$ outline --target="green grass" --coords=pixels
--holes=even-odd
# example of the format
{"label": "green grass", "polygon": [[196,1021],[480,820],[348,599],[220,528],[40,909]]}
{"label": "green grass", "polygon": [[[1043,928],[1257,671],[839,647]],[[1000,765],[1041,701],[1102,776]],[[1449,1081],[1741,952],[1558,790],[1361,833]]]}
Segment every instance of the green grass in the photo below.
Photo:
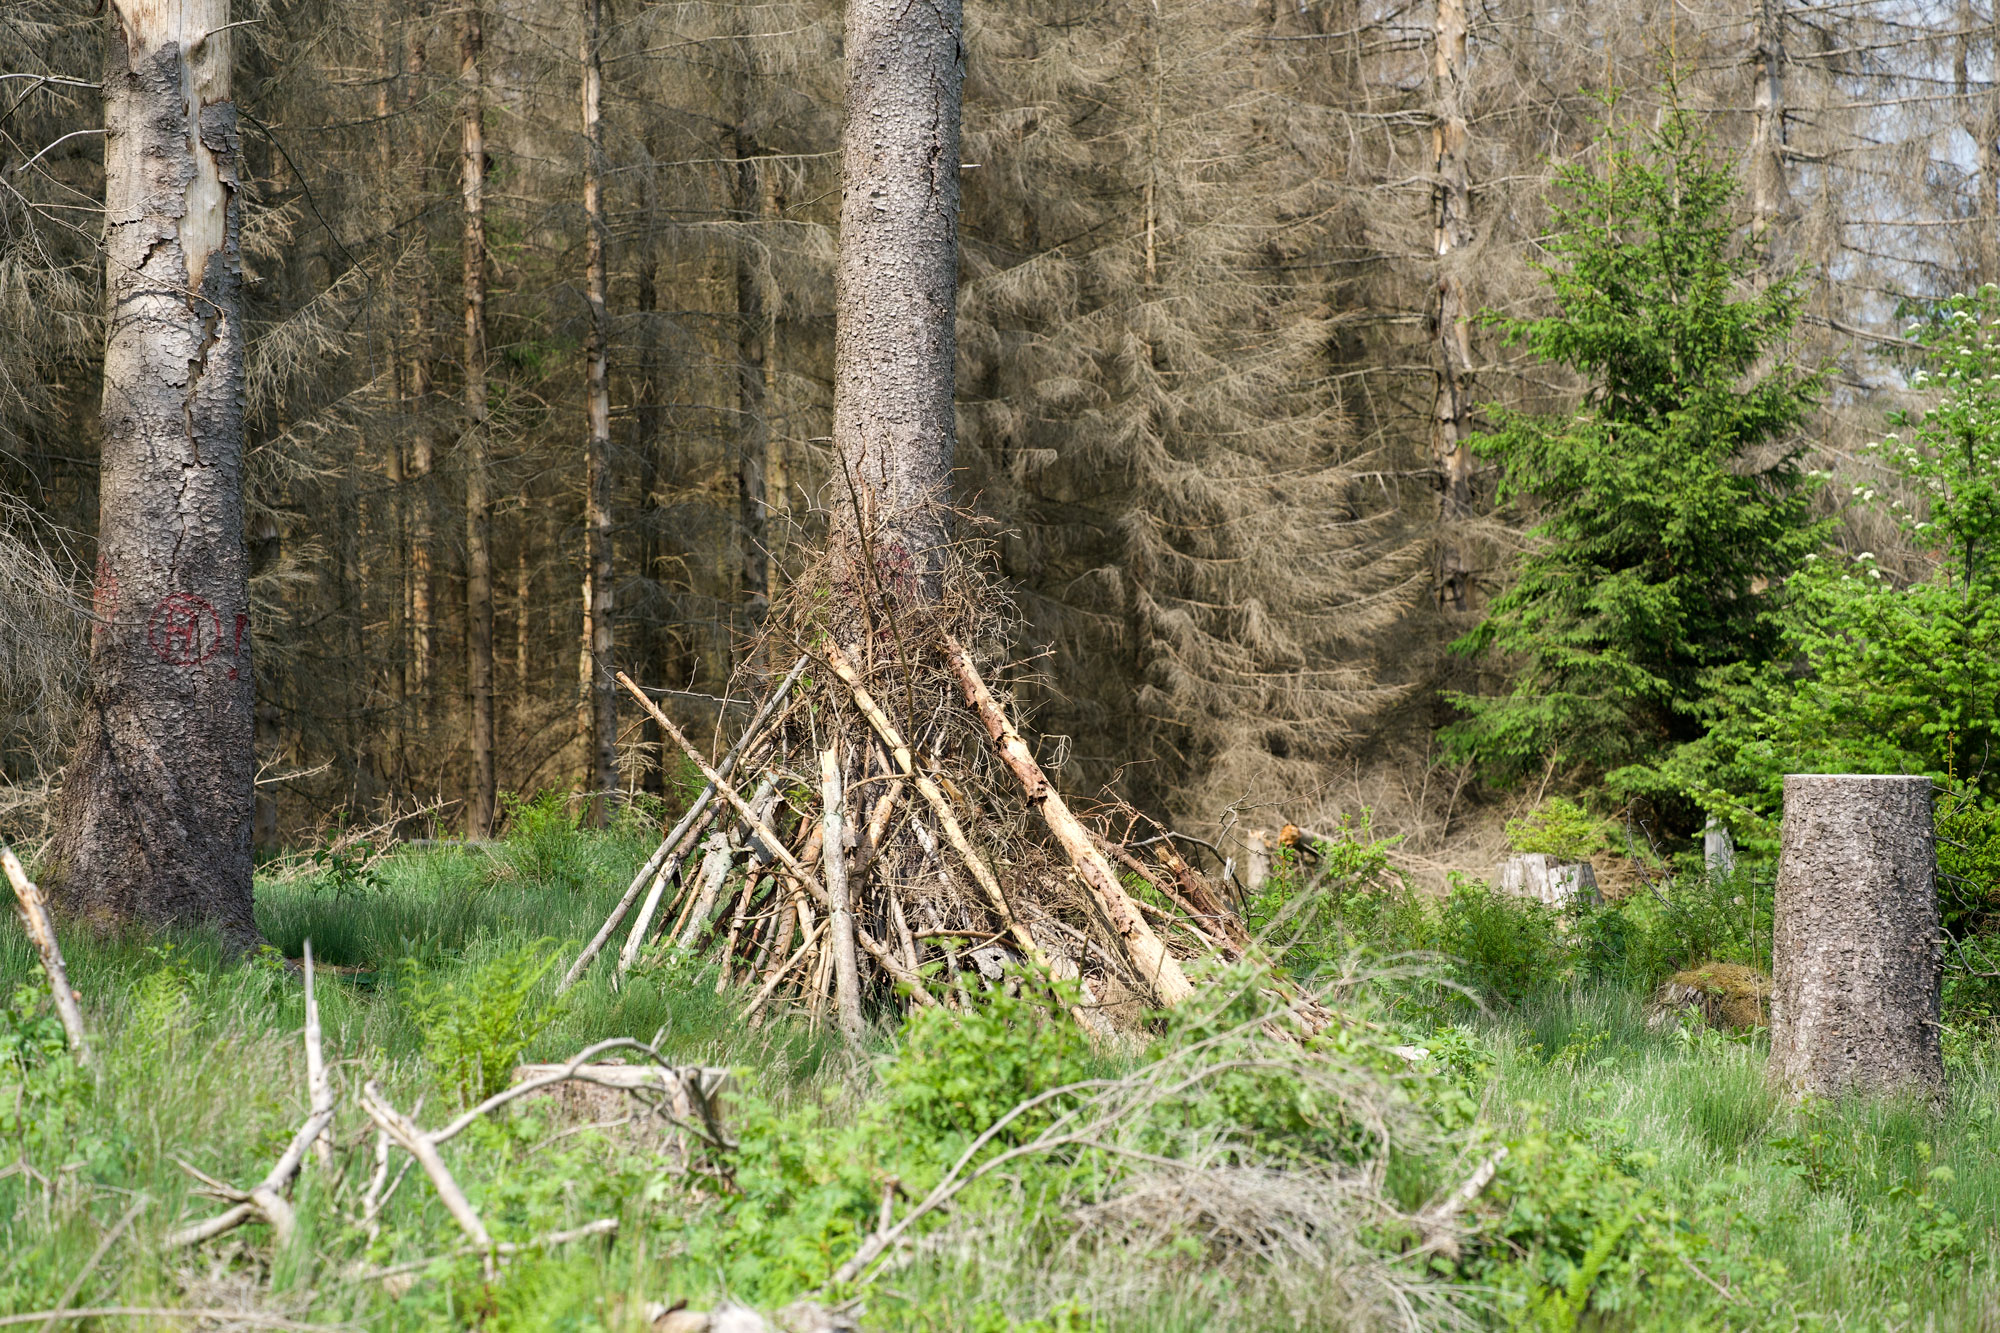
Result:
{"label": "green grass", "polygon": [[[1518,1131],[1534,1116],[1545,1127],[1616,1147],[1663,1198],[1685,1200],[1718,1193],[1751,1236],[1750,1249],[1785,1266],[1780,1308],[1807,1325],[1851,1329],[2000,1328],[2000,1047],[1984,1041],[1955,1066],[1943,1105],[1891,1101],[1795,1107],[1774,1096],[1765,1083],[1766,1042],[1647,1032],[1635,996],[1615,991],[1553,991],[1480,1025],[1497,1058],[1490,1100],[1502,1128]],[[1947,1211],[1960,1221],[1961,1239],[1941,1220]],[[1664,1327],[1676,1327],[1672,1312],[1661,1312]],[[1587,1048],[1581,1058],[1551,1058]]]}
{"label": "green grass", "polygon": [[[818,1284],[868,1230],[888,1178],[918,1198],[994,1107],[1050,1082],[1088,1076],[1138,1080],[1243,1019],[1242,1007],[1176,1019],[1148,1051],[1094,1052],[1031,1003],[987,1000],[977,1022],[877,1030],[860,1056],[792,1018],[748,1032],[709,967],[689,958],[653,964],[613,991],[601,965],[554,1010],[517,1015],[495,981],[554,953],[525,1002],[538,1011],[574,948],[593,932],[647,850],[640,836],[589,836],[549,821],[490,850],[442,846],[259,885],[259,925],[285,957],[311,937],[322,971],[321,1014],[342,1097],[334,1171],[308,1166],[295,1197],[302,1231],[282,1253],[259,1224],[193,1251],[162,1248],[168,1230],[218,1210],[176,1161],[243,1186],[260,1179],[306,1113],[300,979],[277,959],[233,963],[204,939],[64,939],[98,1059],[82,1074],[56,1049],[37,966],[18,929],[1,933],[0,1094],[0,1313],[52,1308],[81,1274],[74,1304],[251,1308],[282,1317],[379,1329],[638,1329],[646,1302],[736,1297],[773,1307]],[[1030,1158],[971,1191],[866,1291],[867,1327],[888,1330],[1147,1330],[1394,1326],[1402,1299],[1425,1327],[2000,1329],[2000,1045],[1970,1028],[1950,1031],[1951,1089],[1941,1104],[1787,1105],[1766,1088],[1762,1040],[1648,1028],[1637,981],[1576,986],[1548,980],[1482,1010],[1423,979],[1343,995],[1342,1024],[1303,1055],[1257,1030],[1221,1049],[1254,1070],[1295,1058],[1331,1092],[1303,1092],[1296,1071],[1230,1075],[1192,1096],[1171,1095],[1102,1130],[1125,1146]],[[367,1077],[427,1126],[447,1117],[436,996],[447,995],[470,1031],[532,1031],[523,1059],[557,1060],[603,1037],[655,1037],[669,1060],[736,1068],[730,1122],[743,1139],[730,1188],[679,1173],[661,1149],[524,1108],[455,1140],[445,1154],[495,1236],[514,1241],[613,1216],[620,1234],[516,1260],[489,1283],[474,1259],[439,1261],[390,1286],[355,1271],[442,1255],[463,1241],[419,1173],[403,1183],[371,1244],[354,1217],[375,1141],[352,1096]],[[1192,1180],[1226,1187],[1197,1222],[1152,1235],[1082,1225],[1090,1211],[1145,1182],[1132,1151],[1211,1164]],[[1411,1213],[1464,1178],[1500,1142],[1512,1156],[1470,1212],[1457,1258],[1412,1256],[1415,1234],[1378,1200]],[[1383,1192],[1288,1222],[1285,1183],[1379,1171]],[[1258,1246],[1216,1241],[1217,1217],[1263,1226]],[[1394,1127],[1386,1157],[1350,1142],[1363,1121]],[[1421,1070],[1384,1051],[1406,1040],[1438,1052]],[[186,1320],[118,1319],[105,1328],[185,1328]],[[1505,920],[1475,922],[1494,951]],[[135,1205],[129,1229],[89,1260]]]}

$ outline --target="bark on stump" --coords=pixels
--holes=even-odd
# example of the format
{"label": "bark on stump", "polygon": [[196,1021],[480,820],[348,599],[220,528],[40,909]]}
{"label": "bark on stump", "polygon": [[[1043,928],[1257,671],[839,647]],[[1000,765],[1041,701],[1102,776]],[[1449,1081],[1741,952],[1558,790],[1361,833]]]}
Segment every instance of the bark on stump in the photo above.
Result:
{"label": "bark on stump", "polygon": [[1939,1029],[1942,958],[1936,894],[1931,782],[1922,776],[1790,775],[1785,780],[1782,850],[1777,882],[1770,1078],[1789,1092],[1824,1096],[1938,1086],[1943,1081]]}

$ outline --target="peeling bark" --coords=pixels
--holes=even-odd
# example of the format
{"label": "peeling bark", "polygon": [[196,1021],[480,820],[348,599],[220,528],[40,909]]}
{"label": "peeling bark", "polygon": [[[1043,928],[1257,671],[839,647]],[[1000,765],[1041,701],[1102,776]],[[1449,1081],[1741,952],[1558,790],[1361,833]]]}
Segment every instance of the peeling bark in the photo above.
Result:
{"label": "peeling bark", "polygon": [[260,942],[252,914],[253,700],[243,509],[244,336],[240,318],[239,136],[231,90],[227,0],[119,0],[112,6],[105,82],[107,303],[97,575],[88,696],[76,749],[64,779],[45,877],[60,908],[103,925],[213,925],[238,948]]}
{"label": "peeling bark", "polygon": [[613,675],[614,590],[606,239],[602,184],[603,150],[601,115],[601,0],[583,0],[582,115],[585,160],[583,186],[586,229],[586,297],[591,316],[587,344],[586,554],[584,691],[589,713],[590,826],[603,828],[607,819],[607,793],[616,790],[617,689]]}
{"label": "peeling bark", "polygon": [[1435,330],[1437,374],[1433,416],[1433,451],[1440,495],[1441,544],[1439,549],[1438,596],[1441,604],[1455,611],[1468,610],[1472,575],[1466,554],[1451,529],[1471,515],[1473,470],[1470,326],[1474,311],[1464,283],[1461,252],[1474,241],[1468,164],[1469,134],[1466,113],[1468,19],[1465,0],[1439,0],[1434,30],[1434,246],[1437,263]]}

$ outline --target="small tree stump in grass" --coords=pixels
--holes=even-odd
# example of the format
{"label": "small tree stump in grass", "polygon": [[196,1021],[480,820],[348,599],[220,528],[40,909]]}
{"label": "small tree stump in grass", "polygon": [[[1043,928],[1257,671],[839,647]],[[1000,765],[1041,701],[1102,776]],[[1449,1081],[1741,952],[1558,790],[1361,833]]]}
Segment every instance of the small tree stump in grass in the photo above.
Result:
{"label": "small tree stump in grass", "polygon": [[1937,1087],[1943,1082],[1939,1026],[1942,955],[1936,890],[1931,781],[1920,776],[1790,775],[1785,778],[1782,847],[1776,889],[1772,1038],[1768,1072],[1774,1082],[1792,1093],[1823,1096]]}
{"label": "small tree stump in grass", "polygon": [[1501,866],[1499,878],[1502,892],[1511,896],[1533,898],[1551,907],[1565,909],[1582,902],[1596,902],[1600,896],[1593,868],[1589,862],[1562,863],[1549,854],[1529,853],[1513,856]]}

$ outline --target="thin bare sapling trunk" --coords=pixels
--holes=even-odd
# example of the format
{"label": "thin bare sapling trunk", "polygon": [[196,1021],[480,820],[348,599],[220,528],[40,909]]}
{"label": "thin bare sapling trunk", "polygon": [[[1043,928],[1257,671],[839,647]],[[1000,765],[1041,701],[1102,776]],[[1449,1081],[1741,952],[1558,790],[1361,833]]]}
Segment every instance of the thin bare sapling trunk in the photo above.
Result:
{"label": "thin bare sapling trunk", "polygon": [[486,837],[492,832],[496,801],[493,644],[494,606],[490,530],[487,353],[485,325],[486,249],[484,206],[485,163],[482,12],[475,2],[465,9],[461,39],[461,177],[463,238],[464,402],[466,417],[462,450],[465,489],[467,634],[467,687],[469,695],[471,774],[467,805],[467,832],[472,837]]}
{"label": "thin bare sapling trunk", "polygon": [[1441,604],[1454,611],[1468,610],[1472,575],[1466,551],[1451,530],[1471,515],[1474,461],[1470,447],[1473,408],[1470,330],[1473,311],[1464,280],[1462,252],[1474,242],[1469,173],[1469,130],[1466,116],[1468,19],[1466,0],[1438,0],[1434,37],[1434,245],[1437,263],[1435,344],[1438,368],[1433,417],[1433,450],[1440,496],[1441,543],[1439,548],[1438,595]]}
{"label": "thin bare sapling trunk", "polygon": [[585,647],[589,669],[585,685],[590,717],[589,738],[590,825],[601,828],[606,824],[608,796],[616,787],[617,686],[613,677],[613,602],[612,485],[610,459],[609,346],[607,303],[606,232],[602,188],[603,147],[601,117],[602,70],[600,44],[602,0],[583,0],[582,112],[585,160],[583,189],[586,230],[586,294],[591,316],[587,345],[587,441]]}
{"label": "thin bare sapling trunk", "polygon": [[842,476],[835,479],[833,550],[840,637],[851,644],[867,629],[866,607],[880,599],[885,612],[934,602],[941,593],[950,477],[955,443],[953,409],[960,121],[964,57],[960,0],[849,0],[846,23],[847,69],[836,302],[834,446]]}
{"label": "thin bare sapling trunk", "polygon": [[64,779],[45,879],[63,911],[106,924],[213,925],[238,947],[260,942],[252,914],[253,700],[244,526],[244,335],[240,317],[239,135],[232,95],[228,0],[114,0],[110,13],[105,102],[107,328],[103,372],[100,512],[88,694],[77,743]]}

